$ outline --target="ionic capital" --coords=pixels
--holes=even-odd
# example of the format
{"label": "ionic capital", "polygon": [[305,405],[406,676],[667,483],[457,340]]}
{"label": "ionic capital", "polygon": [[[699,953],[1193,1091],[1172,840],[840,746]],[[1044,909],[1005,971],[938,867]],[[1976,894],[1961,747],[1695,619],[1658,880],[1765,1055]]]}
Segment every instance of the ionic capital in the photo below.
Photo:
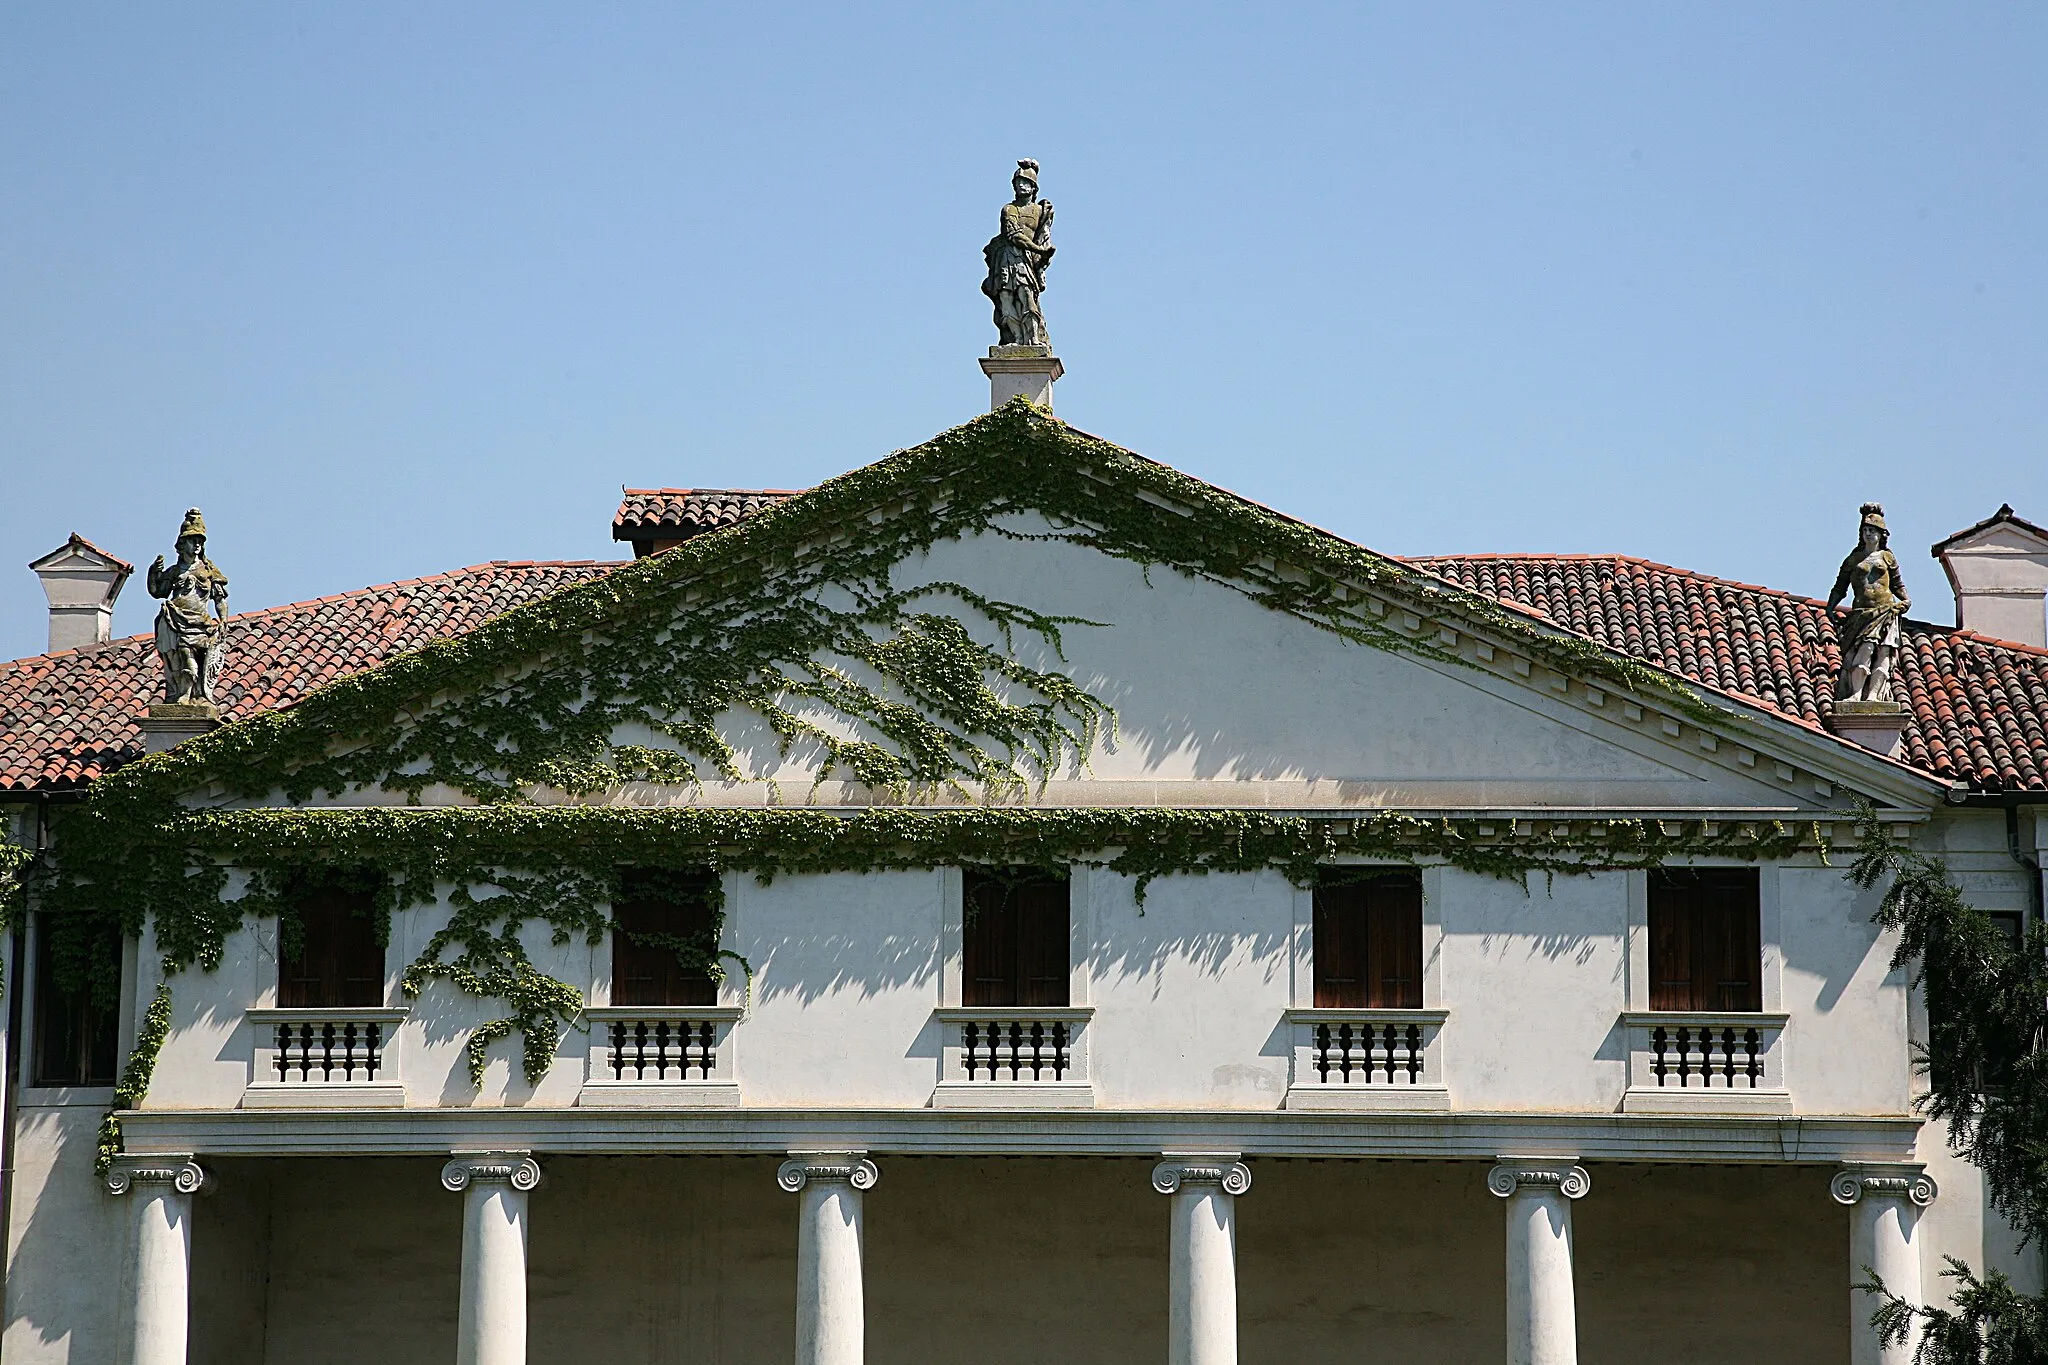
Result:
{"label": "ionic capital", "polygon": [[167,1186],[179,1194],[190,1195],[209,1189],[209,1177],[190,1154],[118,1155],[104,1175],[105,1187],[114,1195],[128,1194],[135,1186]]}
{"label": "ionic capital", "polygon": [[1251,1170],[1239,1160],[1240,1153],[1169,1153],[1154,1167],[1151,1177],[1152,1186],[1158,1193],[1172,1195],[1184,1187],[1210,1185],[1219,1187],[1223,1193],[1234,1196],[1246,1194],[1252,1185]]}
{"label": "ionic capital", "polygon": [[1523,1191],[1555,1191],[1568,1199],[1577,1200],[1590,1192],[1590,1174],[1568,1158],[1517,1157],[1503,1156],[1489,1172],[1486,1183],[1489,1190],[1499,1197],[1509,1198]]}
{"label": "ionic capital", "polygon": [[503,1183],[520,1192],[530,1192],[542,1182],[542,1170],[530,1153],[523,1151],[457,1151],[442,1168],[441,1182],[448,1191],[461,1192],[473,1185]]}
{"label": "ionic capital", "polygon": [[1936,1182],[1926,1175],[1924,1166],[1916,1163],[1857,1163],[1846,1165],[1835,1174],[1829,1192],[1838,1203],[1851,1206],[1866,1198],[1890,1198],[1907,1200],[1922,1209],[1932,1204],[1938,1193]]}
{"label": "ionic capital", "polygon": [[859,1150],[794,1151],[778,1169],[777,1184],[786,1191],[794,1194],[812,1183],[846,1183],[859,1192],[872,1188],[880,1177],[877,1167]]}

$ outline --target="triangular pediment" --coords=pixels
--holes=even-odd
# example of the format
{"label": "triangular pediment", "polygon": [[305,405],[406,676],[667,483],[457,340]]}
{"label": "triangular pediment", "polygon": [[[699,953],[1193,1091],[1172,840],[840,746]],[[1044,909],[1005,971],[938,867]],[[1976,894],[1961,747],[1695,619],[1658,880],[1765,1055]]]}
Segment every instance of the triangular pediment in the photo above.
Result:
{"label": "triangular pediment", "polygon": [[1059,804],[1766,811],[1839,809],[1855,791],[1895,805],[1929,800],[1927,781],[1781,718],[1699,690],[1657,669],[1083,433],[1019,402],[760,513],[314,693],[294,708],[229,727],[138,769],[137,779],[227,801],[527,798],[731,803],[1032,801]]}

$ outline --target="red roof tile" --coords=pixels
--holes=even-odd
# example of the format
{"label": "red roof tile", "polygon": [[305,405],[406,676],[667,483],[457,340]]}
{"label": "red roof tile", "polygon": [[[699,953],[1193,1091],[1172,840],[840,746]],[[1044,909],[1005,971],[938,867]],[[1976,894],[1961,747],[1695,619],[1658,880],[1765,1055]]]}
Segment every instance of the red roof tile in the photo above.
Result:
{"label": "red roof tile", "polygon": [[623,499],[613,522],[613,539],[628,541],[682,540],[728,526],[797,495],[800,490],[643,489],[623,489]]}
{"label": "red roof tile", "polygon": [[[1636,657],[1812,724],[1829,714],[1841,656],[1833,617],[1819,601],[1624,556],[1474,555],[1415,558],[1407,561],[1468,588],[1532,610],[1555,624]],[[1989,791],[2048,790],[2048,651],[1909,620],[1895,678],[1911,714],[1903,760],[1942,779]]]}
{"label": "red roof tile", "polygon": [[[505,610],[607,572],[617,565],[603,562],[495,562],[428,577],[228,617],[231,645],[215,692],[230,720],[289,704],[314,687],[440,638],[461,634]],[[150,636],[145,635],[0,664],[0,792],[73,789],[142,754],[138,720],[160,695],[161,671]]]}
{"label": "red roof tile", "polygon": [[[1407,562],[1623,652],[1814,726],[1829,713],[1840,656],[1833,619],[1818,601],[1624,556],[1470,555],[1415,558]],[[610,570],[610,563],[497,563],[233,617],[237,647],[228,657],[219,692],[230,718],[286,705],[317,685],[435,639],[463,633],[502,611]],[[1903,759],[1938,778],[1990,791],[2048,791],[2048,652],[1919,622],[1908,622],[1897,677],[1912,714]],[[155,694],[160,675],[149,637],[0,664],[0,792],[74,788],[141,754],[137,720]],[[796,495],[788,490],[627,490],[613,529],[618,539],[686,539],[736,522]]]}

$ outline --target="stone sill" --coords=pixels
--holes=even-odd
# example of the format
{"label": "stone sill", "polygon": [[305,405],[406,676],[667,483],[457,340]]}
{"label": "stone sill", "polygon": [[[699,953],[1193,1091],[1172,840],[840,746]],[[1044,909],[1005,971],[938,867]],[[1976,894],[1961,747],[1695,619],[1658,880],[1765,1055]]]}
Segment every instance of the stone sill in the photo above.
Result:
{"label": "stone sill", "polygon": [[734,1108],[740,1105],[740,1088],[736,1082],[720,1081],[651,1081],[591,1080],[584,1083],[575,1101],[576,1107],[595,1108]]}
{"label": "stone sill", "polygon": [[1426,1085],[1354,1085],[1332,1084],[1289,1087],[1285,1097],[1285,1109],[1292,1111],[1410,1112],[1444,1112],[1451,1108],[1447,1087]]}
{"label": "stone sill", "polygon": [[1793,1108],[1790,1093],[1782,1090],[1727,1089],[1666,1087],[1632,1087],[1624,1093],[1622,1113],[1671,1115],[1686,1114],[1790,1114]]}
{"label": "stone sill", "polygon": [[404,1108],[405,1092],[402,1084],[366,1082],[250,1084],[245,1090],[238,1107],[246,1109]]}
{"label": "stone sill", "polygon": [[1088,1082],[1037,1082],[941,1082],[934,1091],[929,1104],[933,1109],[1092,1109],[1095,1105],[1094,1087]]}

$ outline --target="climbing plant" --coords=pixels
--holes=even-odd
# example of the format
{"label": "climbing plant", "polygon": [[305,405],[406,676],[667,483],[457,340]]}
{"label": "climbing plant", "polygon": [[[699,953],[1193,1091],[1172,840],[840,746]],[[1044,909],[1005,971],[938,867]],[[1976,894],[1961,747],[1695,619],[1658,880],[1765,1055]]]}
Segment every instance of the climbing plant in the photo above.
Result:
{"label": "climbing plant", "polygon": [[[153,928],[167,973],[218,966],[229,931],[248,916],[291,916],[292,887],[373,870],[380,934],[396,909],[440,903],[450,916],[400,978],[408,995],[439,981],[506,1007],[472,1034],[468,1063],[480,1078],[492,1043],[519,1034],[528,1079],[543,1074],[582,997],[534,965],[521,934],[543,923],[556,943],[602,939],[623,867],[736,869],[760,876],[968,864],[1096,865],[1134,877],[1139,895],[1158,877],[1275,867],[1301,882],[1329,858],[1435,861],[1499,877],[1570,874],[1699,854],[1782,858],[1820,832],[1762,825],[1595,821],[1557,827],[1378,815],[1356,819],[1177,810],[1051,810],[1008,803],[1060,773],[1081,770],[1115,715],[1065,670],[1065,638],[1102,624],[988,596],[958,581],[915,581],[918,556],[975,534],[1082,546],[1156,570],[1214,582],[1359,645],[1477,668],[1455,642],[1475,629],[1558,671],[1595,678],[1703,720],[1724,714],[1676,678],[1062,425],[1021,401],[722,530],[538,601],[109,775],[55,823],[54,866],[39,901],[76,934]],[[681,785],[748,780],[787,759],[897,804],[854,811],[558,804],[635,781]],[[346,804],[367,793],[406,806]]]}

